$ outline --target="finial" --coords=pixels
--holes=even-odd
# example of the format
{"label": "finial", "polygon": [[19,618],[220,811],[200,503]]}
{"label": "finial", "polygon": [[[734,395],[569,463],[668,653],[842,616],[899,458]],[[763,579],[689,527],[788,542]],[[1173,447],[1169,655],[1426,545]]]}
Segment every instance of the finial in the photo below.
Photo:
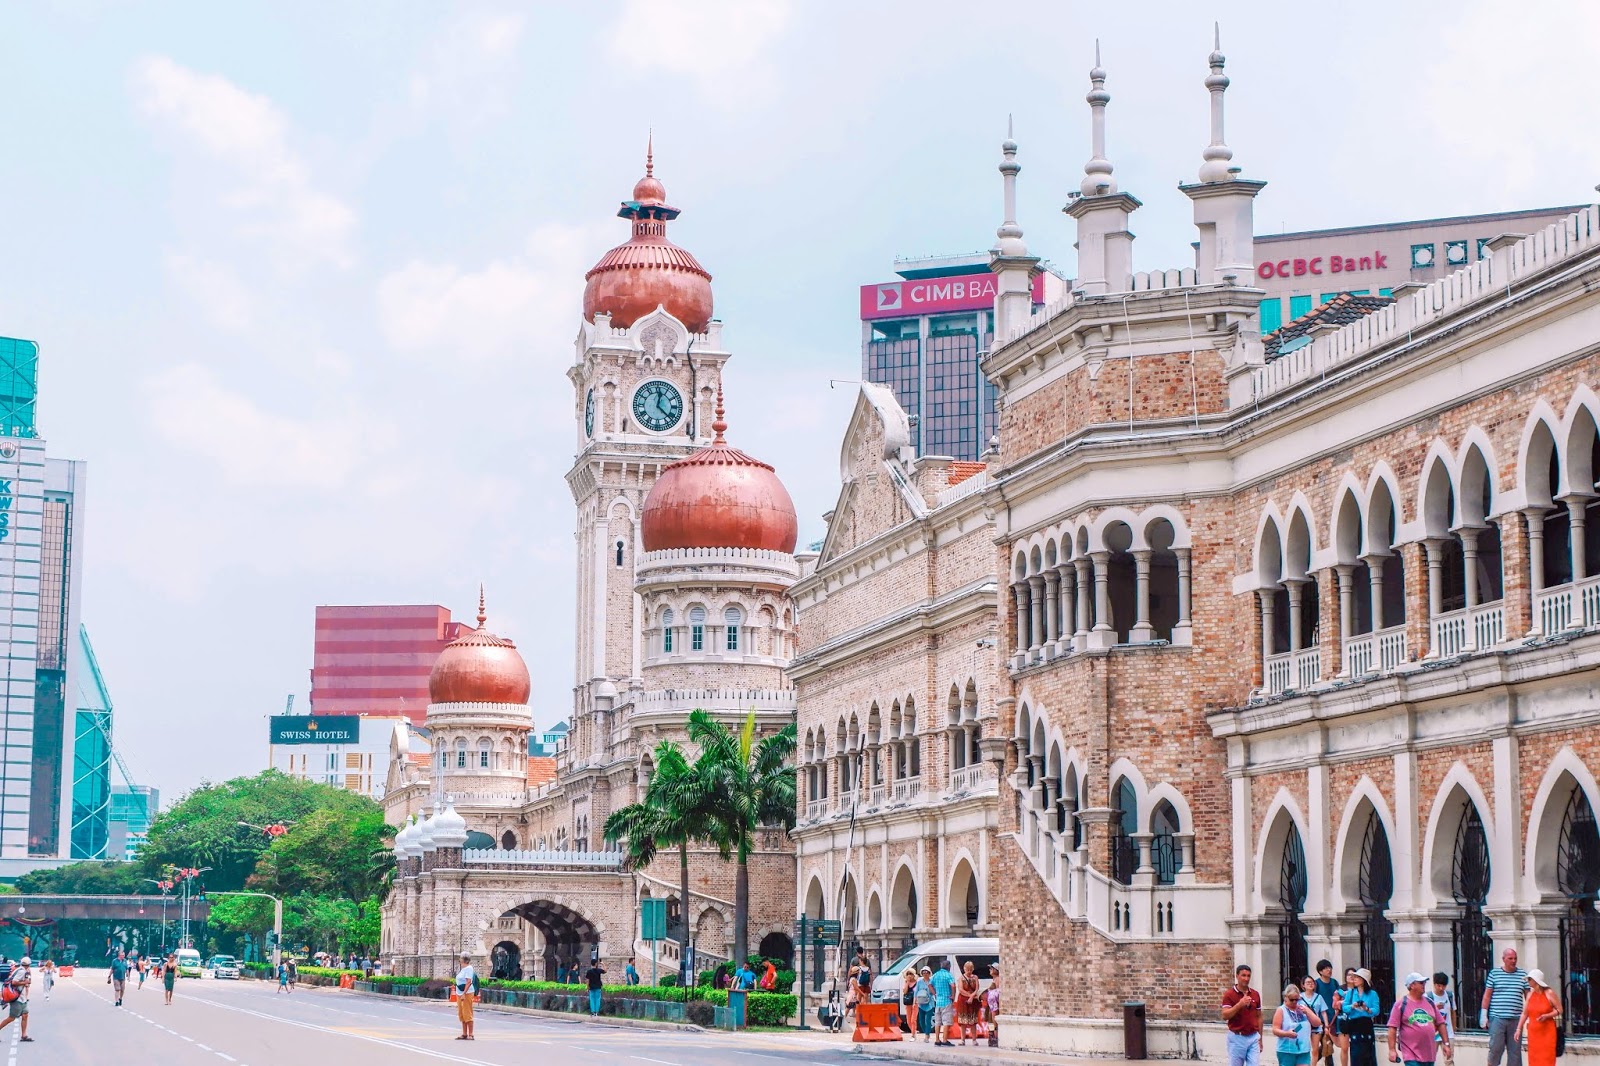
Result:
{"label": "finial", "polygon": [[718,384],[715,412],[715,419],[712,426],[715,435],[713,443],[726,444],[724,435],[727,427],[724,417],[725,411],[722,385]]}
{"label": "finial", "polygon": [[653,128],[650,128],[647,137],[647,152],[646,177],[653,176]]}
{"label": "finial", "polygon": [[1018,146],[1013,137],[1014,127],[1012,116],[1008,115],[1007,136],[1002,145],[1003,159],[998,168],[1003,178],[1004,208],[1004,221],[996,232],[1000,240],[995,250],[1001,256],[1027,256],[1027,249],[1021,239],[1023,232],[1016,218],[1016,178],[1021,168],[1016,159]]}
{"label": "finial", "polygon": [[1235,176],[1229,164],[1234,152],[1225,144],[1224,129],[1224,93],[1231,82],[1224,72],[1225,57],[1220,48],[1220,22],[1214,25],[1214,49],[1208,58],[1210,73],[1204,81],[1211,97],[1211,130],[1210,143],[1203,153],[1204,161],[1198,173],[1201,183],[1226,181]]}
{"label": "finial", "polygon": [[477,618],[478,626],[478,630],[484,630],[486,623],[486,611],[485,602],[484,585],[480,582],[480,594]]}
{"label": "finial", "polygon": [[1085,165],[1085,176],[1079,187],[1083,196],[1097,196],[1113,194],[1118,190],[1112,177],[1113,167],[1105,154],[1105,108],[1111,97],[1105,89],[1106,72],[1101,65],[1100,42],[1095,41],[1095,66],[1090,70],[1091,90],[1085,97],[1091,108],[1092,136],[1092,157]]}

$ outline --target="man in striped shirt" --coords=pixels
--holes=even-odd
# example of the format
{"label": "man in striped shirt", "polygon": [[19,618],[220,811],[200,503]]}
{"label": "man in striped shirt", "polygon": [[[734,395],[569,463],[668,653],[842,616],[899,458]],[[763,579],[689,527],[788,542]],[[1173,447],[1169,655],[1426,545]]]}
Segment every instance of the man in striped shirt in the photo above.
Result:
{"label": "man in striped shirt", "polygon": [[1480,1021],[1489,1032],[1488,1066],[1500,1066],[1503,1055],[1508,1066],[1522,1066],[1521,1045],[1515,1034],[1529,986],[1527,972],[1517,967],[1517,951],[1507,948],[1502,955],[1503,967],[1490,970],[1486,977],[1480,1012]]}

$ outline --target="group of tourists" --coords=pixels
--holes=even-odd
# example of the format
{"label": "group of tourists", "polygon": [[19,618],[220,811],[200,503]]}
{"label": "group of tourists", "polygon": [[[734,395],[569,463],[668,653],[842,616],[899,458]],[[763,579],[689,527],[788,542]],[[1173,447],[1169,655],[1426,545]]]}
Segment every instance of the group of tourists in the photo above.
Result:
{"label": "group of tourists", "polygon": [[[1281,1002],[1264,1025],[1260,992],[1251,987],[1252,971],[1248,965],[1236,966],[1235,981],[1222,995],[1221,1016],[1226,1023],[1230,1066],[1258,1066],[1268,1029],[1274,1038],[1278,1066],[1309,1066],[1317,1060],[1332,1066],[1337,1054],[1338,1066],[1376,1066],[1380,1005],[1368,968],[1348,968],[1341,981],[1335,980],[1333,964],[1324,958],[1316,964],[1316,973],[1284,987]],[[1560,1050],[1560,995],[1552,991],[1541,970],[1518,969],[1516,951],[1508,949],[1502,957],[1502,966],[1489,972],[1478,1018],[1489,1037],[1488,1066],[1522,1066],[1522,1042],[1526,1035],[1529,1066],[1554,1066]],[[1387,1011],[1386,1061],[1412,1066],[1453,1066],[1455,1033],[1459,1008],[1447,974],[1411,972],[1403,979],[1404,992]]]}
{"label": "group of tourists", "polygon": [[[998,1046],[998,1027],[1000,983],[998,962],[989,967],[990,987],[983,990],[973,961],[964,962],[960,979],[953,976],[946,961],[940,960],[937,971],[930,965],[923,965],[919,971],[909,968],[905,971],[901,991],[901,1028],[906,1035],[922,1035],[925,1042],[944,1047],[958,1046],[953,1038],[959,1035],[961,1046],[978,1043],[980,1026],[988,1046]],[[911,1024],[914,1011],[915,1027]]]}

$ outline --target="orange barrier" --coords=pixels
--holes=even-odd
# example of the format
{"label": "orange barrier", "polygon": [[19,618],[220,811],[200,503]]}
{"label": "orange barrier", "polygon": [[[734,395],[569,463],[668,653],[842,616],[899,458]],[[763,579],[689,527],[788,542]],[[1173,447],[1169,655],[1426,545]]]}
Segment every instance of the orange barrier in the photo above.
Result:
{"label": "orange barrier", "polygon": [[853,1042],[901,1041],[905,1038],[900,1028],[900,1003],[865,1003],[857,1005],[857,1023],[853,1036]]}
{"label": "orange barrier", "polygon": [[341,974],[339,980],[339,987],[342,989],[352,989],[355,982],[355,976],[352,974]]}
{"label": "orange barrier", "polygon": [[65,965],[58,967],[57,971],[59,976],[64,977],[74,976],[75,971],[75,967],[71,965]]}

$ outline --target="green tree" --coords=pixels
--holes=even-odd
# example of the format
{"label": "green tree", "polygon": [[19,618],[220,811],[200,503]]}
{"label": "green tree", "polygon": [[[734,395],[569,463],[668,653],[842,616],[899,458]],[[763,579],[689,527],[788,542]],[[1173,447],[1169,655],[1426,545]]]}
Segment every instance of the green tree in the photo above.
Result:
{"label": "green tree", "polygon": [[337,953],[349,937],[348,929],[358,920],[358,905],[352,900],[326,896],[297,896],[286,902],[285,937],[290,945],[307,947],[311,952],[322,950]]}
{"label": "green tree", "polygon": [[[392,840],[394,833],[375,803],[367,804],[371,809],[356,813],[346,809],[314,811],[294,824],[261,854],[249,883],[281,896],[333,896],[357,902],[382,892],[385,887],[385,876],[393,864]],[[389,856],[387,866],[374,863],[378,854]]]}
{"label": "green tree", "polygon": [[679,923],[680,958],[688,959],[689,921],[689,878],[688,849],[690,842],[706,839],[712,830],[709,786],[696,764],[690,764],[682,749],[673,741],[660,741],[654,752],[654,770],[641,801],[611,812],[602,830],[608,842],[624,841],[629,860],[637,869],[650,865],[661,847],[678,848],[680,870]]}
{"label": "green tree", "polygon": [[117,895],[158,893],[156,886],[144,882],[142,869],[135,864],[115,861],[92,860],[73,863],[52,869],[35,870],[19,877],[16,882],[16,890],[27,894],[72,894]]}
{"label": "green tree", "polygon": [[353,949],[375,953],[381,945],[381,898],[372,897],[359,904],[359,915],[345,931],[345,937],[342,945],[346,950]]}
{"label": "green tree", "polygon": [[354,820],[379,808],[366,797],[323,784],[294,778],[272,769],[250,777],[237,778],[218,784],[203,784],[155,819],[139,858],[145,876],[158,877],[165,867],[212,867],[203,883],[213,890],[239,890],[256,869],[257,862],[273,842],[259,827],[282,823],[293,826],[321,811]]}
{"label": "green tree", "polygon": [[754,845],[754,833],[761,827],[793,828],[796,820],[796,782],[791,760],[797,745],[797,727],[791,722],[778,732],[755,742],[755,714],[748,715],[738,736],[705,711],[696,708],[688,718],[688,738],[701,749],[695,773],[710,795],[709,832],[704,835],[727,858],[731,854],[737,858],[733,960],[744,960],[748,954],[749,887],[747,858]]}

